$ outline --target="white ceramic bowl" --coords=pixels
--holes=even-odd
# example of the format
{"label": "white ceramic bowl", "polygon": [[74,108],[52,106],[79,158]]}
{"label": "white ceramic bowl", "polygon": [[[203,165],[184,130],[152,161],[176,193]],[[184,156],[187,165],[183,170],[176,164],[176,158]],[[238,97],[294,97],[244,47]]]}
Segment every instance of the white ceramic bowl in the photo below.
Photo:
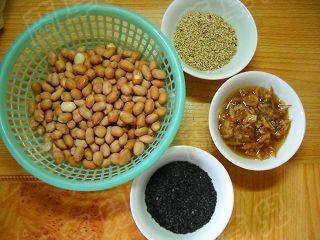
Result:
{"label": "white ceramic bowl", "polygon": [[239,72],[249,63],[253,56],[257,45],[257,29],[254,20],[249,11],[239,0],[174,0],[167,9],[163,17],[161,27],[162,31],[172,42],[177,23],[186,13],[193,11],[199,11],[212,12],[223,17],[228,22],[229,22],[236,32],[238,40],[238,46],[236,55],[232,59],[230,63],[215,71],[204,71],[198,70],[189,66],[182,61],[182,67],[184,71],[196,77],[204,79],[213,80],[224,79],[233,76]]}
{"label": "white ceramic bowl", "polygon": [[[303,106],[298,96],[292,88],[284,81],[278,77],[269,73],[257,71],[251,71],[249,72],[244,72],[232,77],[223,84],[218,90],[212,100],[209,112],[209,127],[212,139],[220,152],[231,162],[238,166],[246,169],[259,171],[273,169],[285,163],[293,156],[300,146],[305,133],[306,121]],[[288,135],[286,139],[278,151],[276,157],[271,157],[265,160],[255,160],[242,157],[233,152],[224,142],[219,133],[218,126],[218,121],[217,117],[219,109],[225,100],[231,93],[240,88],[247,86],[260,86],[266,88],[272,87],[276,95],[286,104],[292,105],[289,109],[289,118],[291,121],[291,126]]]}
{"label": "white ceramic bowl", "polygon": [[[132,185],[130,197],[130,203],[132,215],[136,224],[142,233],[147,239],[154,240],[195,240],[214,239],[219,236],[226,226],[232,214],[234,198],[232,183],[226,170],[220,162],[210,154],[198,148],[187,146],[176,146],[168,149],[165,155],[154,165],[151,168],[135,179]],[[147,211],[145,200],[145,188],[150,178],[157,169],[173,161],[187,161],[197,165],[206,171],[212,180],[215,189],[217,193],[217,200],[215,210],[211,219],[207,224],[193,233],[183,234],[176,234],[161,227],[151,216]]]}

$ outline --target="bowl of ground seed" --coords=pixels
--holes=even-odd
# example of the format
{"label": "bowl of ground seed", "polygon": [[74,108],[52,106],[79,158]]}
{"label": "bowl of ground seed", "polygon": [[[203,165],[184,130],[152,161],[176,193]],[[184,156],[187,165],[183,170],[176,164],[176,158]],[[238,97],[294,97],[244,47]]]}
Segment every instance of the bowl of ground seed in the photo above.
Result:
{"label": "bowl of ground seed", "polygon": [[145,172],[134,180],[131,188],[130,201],[131,213],[138,228],[147,239],[168,240],[210,240],[215,239],[223,232],[229,221],[233,210],[234,196],[232,182],[227,172],[221,163],[213,156],[207,152],[195,147],[187,146],[175,146],[168,149],[166,153],[158,162]]}
{"label": "bowl of ground seed", "polygon": [[216,80],[228,78],[236,74],[246,67],[251,60],[255,52],[257,44],[257,29],[253,18],[248,9],[238,0],[175,0],[168,8],[163,16],[161,29],[172,42],[181,59],[183,70],[189,74],[199,78],[211,80]]}

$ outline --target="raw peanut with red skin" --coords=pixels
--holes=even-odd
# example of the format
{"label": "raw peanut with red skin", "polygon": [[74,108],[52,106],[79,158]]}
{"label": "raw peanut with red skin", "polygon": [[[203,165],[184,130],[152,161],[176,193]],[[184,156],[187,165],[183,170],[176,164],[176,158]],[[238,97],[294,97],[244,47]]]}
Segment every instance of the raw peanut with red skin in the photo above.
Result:
{"label": "raw peanut with red skin", "polygon": [[52,154],[56,164],[61,164],[64,160],[65,159],[63,153],[60,151],[53,151],[53,152]]}
{"label": "raw peanut with red skin", "polygon": [[78,89],[72,89],[71,91],[71,95],[73,99],[78,100],[80,100],[82,97],[82,92]]}
{"label": "raw peanut with red skin", "polygon": [[150,125],[151,124],[152,124],[158,120],[159,119],[159,115],[155,113],[152,113],[146,116],[146,123]]}
{"label": "raw peanut with red skin", "polygon": [[[92,116],[91,120],[93,124],[93,125],[97,125],[98,124],[103,120],[104,116],[105,115],[101,112],[95,112]],[[102,123],[101,125],[103,126]]]}
{"label": "raw peanut with red skin", "polygon": [[79,109],[79,114],[84,118],[88,120],[92,117],[92,113],[91,110],[90,110],[85,106],[81,106]]}
{"label": "raw peanut with red skin", "polygon": [[106,102],[110,104],[116,102],[118,100],[120,93],[119,91],[113,91],[109,94],[108,95],[106,101]]}
{"label": "raw peanut with red skin", "polygon": [[145,103],[146,101],[146,97],[140,96],[133,96],[132,100],[134,101],[132,102],[141,102]]}
{"label": "raw peanut with red skin", "polygon": [[97,77],[99,77],[103,78],[105,75],[105,68],[101,65],[96,65],[94,68],[95,72]]}
{"label": "raw peanut with red skin", "polygon": [[99,46],[95,46],[94,51],[97,55],[102,56],[103,56],[103,55],[105,51],[105,46],[101,45],[97,45]]}
{"label": "raw peanut with red skin", "polygon": [[106,102],[107,98],[105,95],[101,94],[94,94],[94,98],[95,102],[100,102],[101,101]]}
{"label": "raw peanut with red skin", "polygon": [[147,93],[147,89],[145,87],[138,85],[136,85],[132,87],[132,89],[135,95],[140,96],[145,96]]}
{"label": "raw peanut with red skin", "polygon": [[125,132],[119,139],[119,141],[120,145],[124,146],[127,142],[128,138],[128,136]]}
{"label": "raw peanut with red skin", "polygon": [[29,123],[32,130],[36,130],[40,123],[33,118],[30,118]]}
{"label": "raw peanut with red skin", "polygon": [[56,61],[57,61],[57,56],[54,52],[50,52],[49,54],[48,61],[51,66],[54,66]]}
{"label": "raw peanut with red skin", "polygon": [[45,130],[46,128],[46,132],[50,133],[54,131],[55,129],[55,122],[51,122],[47,124],[46,123]]}
{"label": "raw peanut with red skin", "polygon": [[75,77],[76,87],[80,90],[82,90],[88,85],[89,81],[88,77],[86,76],[78,75]]}
{"label": "raw peanut with red skin", "polygon": [[43,91],[51,93],[53,93],[55,89],[53,88],[55,87],[53,87],[48,83],[44,81],[41,81],[40,83],[41,85],[41,89],[42,87]]}
{"label": "raw peanut with red skin", "polygon": [[42,110],[47,110],[51,108],[52,107],[52,103],[51,99],[45,99],[40,102],[40,106]]}
{"label": "raw peanut with red skin", "polygon": [[141,84],[143,80],[143,76],[141,72],[137,70],[136,69],[133,73],[132,83],[135,85],[137,85]]}
{"label": "raw peanut with red skin", "polygon": [[122,77],[118,79],[116,85],[118,90],[121,90],[121,86],[124,84],[128,84],[128,80],[124,77]]}
{"label": "raw peanut with red skin", "polygon": [[82,121],[83,119],[82,115],[79,113],[79,109],[75,109],[72,113],[73,119],[76,123],[78,123]]}
{"label": "raw peanut with red skin", "polygon": [[156,69],[154,69],[151,71],[153,78],[157,79],[162,80],[166,78],[166,72],[162,71],[164,70]]}
{"label": "raw peanut with red skin", "polygon": [[36,110],[36,102],[35,101],[31,101],[28,105],[28,110],[30,115],[33,115],[35,110]]}
{"label": "raw peanut with red skin", "polygon": [[126,60],[122,60],[120,61],[118,66],[122,69],[127,72],[133,72],[134,68],[134,66],[130,61]]}
{"label": "raw peanut with red skin", "polygon": [[134,102],[126,102],[123,107],[123,111],[130,113],[132,113],[133,112],[134,104],[135,106]]}
{"label": "raw peanut with red skin", "polygon": [[84,75],[87,70],[87,67],[83,64],[74,64],[73,67],[73,73],[76,75]]}
{"label": "raw peanut with red skin", "polygon": [[150,99],[147,99],[145,104],[144,107],[144,112],[147,114],[151,114],[153,112],[154,108],[154,101]]}
{"label": "raw peanut with red skin", "polygon": [[60,131],[63,133],[61,134],[68,134],[70,130],[67,125],[67,124],[56,122],[55,124],[55,128]]}
{"label": "raw peanut with red skin", "polygon": [[152,85],[156,86],[158,88],[164,87],[165,86],[165,82],[160,80],[153,80],[151,81]]}
{"label": "raw peanut with red skin", "polygon": [[136,121],[136,118],[130,113],[126,112],[122,112],[121,111],[120,116],[121,122],[122,120],[125,124],[129,125],[133,125]]}
{"label": "raw peanut with red skin", "polygon": [[54,92],[51,94],[51,100],[53,101],[57,101],[61,96],[64,91],[65,90],[61,87],[59,88]]}
{"label": "raw peanut with red skin", "polygon": [[94,169],[97,167],[94,163],[93,161],[83,160],[82,163],[84,167],[84,168],[93,170]]}
{"label": "raw peanut with red skin", "polygon": [[61,100],[67,102],[74,100],[73,99],[70,93],[68,92],[63,92],[61,96]]}
{"label": "raw peanut with red skin", "polygon": [[139,141],[136,141],[134,145],[133,152],[135,156],[138,156],[142,154],[144,150],[144,146],[145,147],[143,142]]}
{"label": "raw peanut with red skin", "polygon": [[63,137],[64,143],[65,141],[66,146],[70,148],[73,147],[74,143],[74,141],[72,137],[70,136],[72,135],[66,134],[68,135],[64,135]]}
{"label": "raw peanut with red skin", "polygon": [[162,105],[163,105],[167,102],[167,98],[168,98],[167,92],[161,92],[159,96],[158,102]]}
{"label": "raw peanut with red skin", "polygon": [[118,68],[117,70],[116,68],[115,74],[115,78],[118,79],[124,76],[125,76],[126,72],[122,69]]}
{"label": "raw peanut with red skin", "polygon": [[136,125],[138,128],[142,127],[146,125],[145,117],[146,117],[144,113],[143,113],[139,115],[138,115],[136,119]]}
{"label": "raw peanut with red skin", "polygon": [[157,64],[158,65],[156,60],[152,60],[149,64],[149,68],[152,72],[152,70],[157,68]]}
{"label": "raw peanut with red skin", "polygon": [[84,155],[86,159],[86,160],[91,161],[92,161],[93,157],[93,153],[91,149],[90,148],[86,148],[84,151]]}
{"label": "raw peanut with red skin", "polygon": [[108,126],[110,123],[108,117],[109,116],[104,116],[100,122],[100,125],[104,126]]}
{"label": "raw peanut with red skin", "polygon": [[100,152],[102,152],[103,156],[104,157],[108,157],[109,156],[111,152],[110,153],[110,148],[108,144],[104,143],[104,144],[100,146]]}
{"label": "raw peanut with red skin", "polygon": [[113,153],[120,152],[120,151],[122,147],[119,142],[119,140],[116,140],[112,142],[110,146],[111,153]]}
{"label": "raw peanut with red skin", "polygon": [[157,108],[154,112],[155,113],[161,118],[161,117],[165,116],[167,110],[166,107],[161,107]]}
{"label": "raw peanut with red skin", "polygon": [[119,155],[121,154],[117,153],[114,153],[110,155],[110,160],[112,164],[117,165],[119,162]]}
{"label": "raw peanut with red skin", "polygon": [[51,99],[51,94],[48,92],[41,92],[40,95],[40,97],[42,100],[47,99]]}
{"label": "raw peanut with red skin", "polygon": [[84,148],[80,147],[76,147],[75,151],[73,155],[75,161],[77,162],[81,161],[84,155]]}
{"label": "raw peanut with red skin", "polygon": [[120,89],[122,93],[123,94],[127,96],[131,95],[132,93],[132,88],[127,84],[122,84],[120,88]]}
{"label": "raw peanut with red skin", "polygon": [[151,82],[149,81],[143,80],[141,86],[145,88],[145,89],[149,89],[151,86]]}
{"label": "raw peanut with red skin", "polygon": [[123,149],[120,151],[119,158],[119,165],[123,166],[124,165],[128,163],[130,161],[131,153],[129,149]]}
{"label": "raw peanut with red skin", "polygon": [[104,74],[107,79],[113,79],[115,75],[115,69],[110,66],[108,66],[105,70]]}
{"label": "raw peanut with red skin", "polygon": [[72,114],[70,113],[63,113],[58,116],[58,121],[61,123],[66,123],[71,120],[72,120]]}
{"label": "raw peanut with red skin", "polygon": [[36,82],[33,82],[31,86],[32,91],[36,94],[40,94],[42,89],[41,86],[42,85]]}
{"label": "raw peanut with red skin", "polygon": [[85,74],[85,76],[87,76],[90,81],[94,79],[96,76],[96,74],[94,70],[90,68],[90,69],[87,70]]}
{"label": "raw peanut with red skin", "polygon": [[157,132],[159,129],[160,131],[161,125],[160,121],[157,121],[155,122],[151,125],[151,129],[155,132]]}
{"label": "raw peanut with red skin", "polygon": [[139,141],[143,142],[144,143],[149,144],[153,142],[153,137],[148,135],[144,135],[144,136],[139,137]]}
{"label": "raw peanut with red skin", "polygon": [[118,126],[114,126],[112,127],[111,128],[111,135],[114,137],[118,138],[122,136],[124,132],[122,128]]}
{"label": "raw peanut with red skin", "polygon": [[111,133],[111,127],[108,127],[107,130],[107,132],[105,136],[105,142],[110,145],[114,140],[114,138]]}
{"label": "raw peanut with red skin", "polygon": [[87,128],[85,135],[85,138],[88,145],[89,143],[89,145],[94,143],[94,132],[93,128]]}
{"label": "raw peanut with red skin", "polygon": [[156,87],[155,86],[151,86],[150,89],[150,94],[152,99],[154,100],[158,100],[159,96],[159,89]]}
{"label": "raw peanut with red skin", "polygon": [[107,94],[111,93],[112,89],[112,84],[108,81],[105,80],[103,83],[103,94],[105,95],[109,95]]}
{"label": "raw peanut with red skin", "polygon": [[125,145],[124,148],[126,148],[132,151],[134,147],[135,143],[135,139],[129,139]]}
{"label": "raw peanut with red skin", "polygon": [[141,128],[137,128],[135,131],[135,135],[138,137],[148,134],[148,128],[147,127],[143,127]]}
{"label": "raw peanut with red skin", "polygon": [[45,119],[46,123],[52,122],[53,120],[53,111],[50,109],[49,109],[45,111]]}
{"label": "raw peanut with red skin", "polygon": [[90,62],[92,65],[96,65],[101,64],[103,60],[101,56],[99,55],[92,55],[90,58]]}
{"label": "raw peanut with red skin", "polygon": [[150,70],[148,66],[146,65],[142,65],[141,70],[143,76],[146,80],[151,81],[152,79],[152,75]]}
{"label": "raw peanut with red skin", "polygon": [[85,148],[88,146],[85,140],[76,139],[74,142],[74,144],[76,147],[80,147]]}
{"label": "raw peanut with red skin", "polygon": [[98,152],[94,152],[93,155],[93,161],[96,166],[101,166],[101,165],[103,161],[103,155],[101,151],[96,151]]}
{"label": "raw peanut with red skin", "polygon": [[56,68],[57,72],[61,72],[65,71],[66,67],[65,66],[65,62],[62,60],[57,60],[55,63],[55,70]]}
{"label": "raw peanut with red skin", "polygon": [[94,143],[90,145],[90,149],[94,152],[100,151],[99,150],[99,146],[96,144]]}
{"label": "raw peanut with red skin", "polygon": [[60,139],[62,136],[63,135],[61,131],[57,130],[54,130],[51,134],[51,138],[55,140]]}
{"label": "raw peanut with red skin", "polygon": [[145,107],[145,104],[142,102],[138,102],[134,104],[132,111],[135,116],[136,116],[140,115],[143,111]]}
{"label": "raw peanut with red skin", "polygon": [[57,147],[62,150],[68,149],[67,148],[67,147],[63,140],[64,139],[59,139],[54,142]]}
{"label": "raw peanut with red skin", "polygon": [[88,83],[86,87],[82,89],[82,95],[85,97],[89,96],[92,92],[92,84],[90,83]]}
{"label": "raw peanut with red skin", "polygon": [[104,110],[105,110],[107,103],[103,102],[98,102],[96,103],[92,106],[92,110],[95,112],[100,112]]}
{"label": "raw peanut with red skin", "polygon": [[69,121],[68,121],[67,125],[69,129],[71,129],[75,128],[76,124],[77,123],[73,120]]}
{"label": "raw peanut with red skin", "polygon": [[112,110],[108,115],[108,119],[110,123],[113,123],[118,121],[119,115],[119,111],[117,110]]}
{"label": "raw peanut with red skin", "polygon": [[94,128],[94,132],[97,137],[102,138],[106,135],[107,129],[103,126],[99,126],[101,125],[97,126]]}

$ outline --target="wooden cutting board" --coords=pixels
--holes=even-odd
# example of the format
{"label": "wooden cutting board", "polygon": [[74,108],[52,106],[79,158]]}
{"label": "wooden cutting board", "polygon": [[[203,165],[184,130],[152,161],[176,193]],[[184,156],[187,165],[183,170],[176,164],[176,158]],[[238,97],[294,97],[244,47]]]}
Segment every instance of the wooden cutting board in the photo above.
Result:
{"label": "wooden cutting board", "polygon": [[[320,116],[320,0],[245,0],[244,3],[252,13],[257,25],[259,37],[258,47],[254,58],[245,70],[260,70],[270,72],[283,78],[296,90],[304,105],[307,118],[307,129],[305,138],[299,151],[288,163],[274,170],[265,172],[254,172],[243,170],[233,165],[223,158],[214,145],[210,136],[207,123],[209,106],[213,96],[224,81],[205,81],[186,75],[187,98],[184,119],[173,145],[191,145],[208,151],[221,161],[229,173],[234,186],[235,200],[233,215],[220,239],[291,239],[320,239]],[[0,239],[9,240],[15,239],[98,240],[134,240],[145,239],[136,227],[130,213],[129,198],[131,182],[111,190],[92,193],[80,193],[58,189],[37,181],[22,169],[10,155],[4,145],[0,141]],[[4,16],[5,28],[0,31],[0,60],[13,41],[29,24],[48,12],[60,7],[85,1],[47,0],[35,0],[31,1],[11,0],[6,3]],[[134,10],[143,15],[160,28],[162,16],[171,0],[144,0],[138,1],[124,0],[96,1],[115,4]]]}

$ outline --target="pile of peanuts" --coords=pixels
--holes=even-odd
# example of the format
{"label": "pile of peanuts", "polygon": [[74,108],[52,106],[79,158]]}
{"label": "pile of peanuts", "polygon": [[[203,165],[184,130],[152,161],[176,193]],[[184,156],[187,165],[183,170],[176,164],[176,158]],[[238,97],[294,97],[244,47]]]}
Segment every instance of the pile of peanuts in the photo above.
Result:
{"label": "pile of peanuts", "polygon": [[70,49],[62,49],[60,55],[51,52],[49,59],[50,71],[47,80],[32,83],[31,88],[35,95],[35,99],[30,102],[28,108],[30,116],[30,125],[33,130],[37,130],[39,134],[44,135],[43,149],[51,152],[56,163],[68,162],[75,167],[83,166],[88,169],[93,169],[113,165],[125,165],[130,161],[132,154],[138,156],[142,154],[147,144],[153,143],[155,133],[161,128],[161,118],[165,115],[167,110],[165,106],[168,97],[165,87],[166,73],[158,68],[157,60],[148,61],[141,60],[141,53],[137,51],[125,50],[110,43],[106,46],[95,46],[92,50],[82,46],[75,51]]}

